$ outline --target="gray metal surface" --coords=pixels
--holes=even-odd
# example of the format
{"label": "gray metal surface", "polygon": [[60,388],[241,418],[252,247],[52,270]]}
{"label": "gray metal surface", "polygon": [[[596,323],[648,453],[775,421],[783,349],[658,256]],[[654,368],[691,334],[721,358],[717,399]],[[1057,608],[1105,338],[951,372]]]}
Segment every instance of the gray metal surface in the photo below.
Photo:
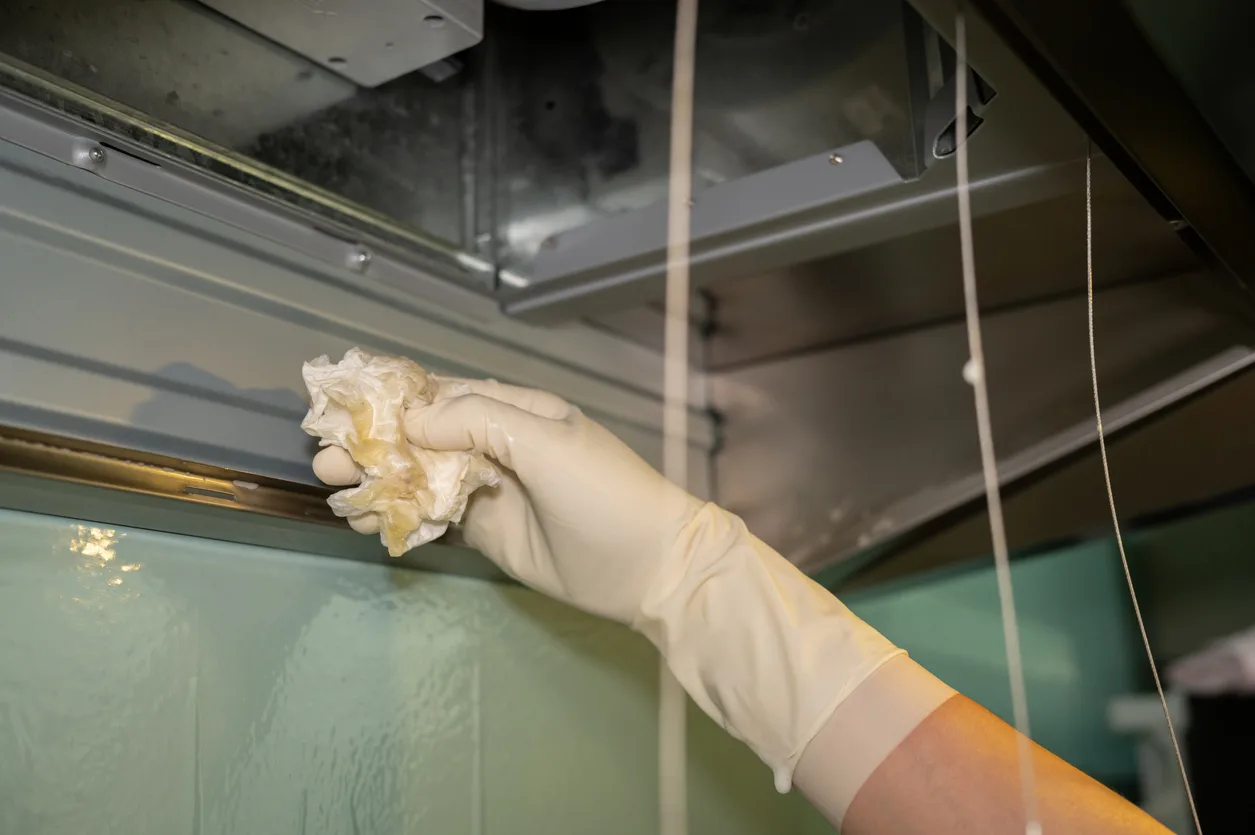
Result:
{"label": "gray metal surface", "polygon": [[[0,1],[6,24],[0,50],[61,79],[237,152],[215,162],[227,168],[263,163],[340,198],[342,211],[364,228],[388,224],[423,232],[524,284],[532,277],[532,260],[552,233],[658,202],[664,196],[667,174],[672,12],[667,3],[610,2],[542,13],[489,5],[485,10],[485,43],[432,74],[409,73],[372,89],[353,89],[328,70],[354,67],[356,58],[332,65],[322,50],[306,50],[324,65],[312,64],[279,44],[290,39],[275,31],[270,41],[201,4],[171,0],[127,0],[105,6],[86,0],[61,0],[37,5]],[[699,34],[695,161],[699,189],[863,140],[873,141],[903,176],[913,176],[925,167],[908,39],[921,37],[919,20],[905,4],[820,0],[791,4],[713,0],[703,6]],[[347,9],[331,5],[220,2],[213,4],[260,26],[254,16],[289,15],[331,26],[374,25],[371,13],[317,14]],[[88,95],[75,112],[98,122]],[[400,39],[393,40],[393,52],[418,41]],[[274,195],[289,202],[299,195],[280,189]],[[105,125],[132,134],[131,125]]]}
{"label": "gray metal surface", "polygon": [[[443,372],[492,375],[553,390],[584,406],[652,460],[659,459],[660,295],[665,185],[672,15],[667,5],[608,2],[559,13],[487,8],[488,41],[435,80],[412,73],[371,90],[347,90],[338,78],[194,3],[122,3],[111,19],[84,2],[57,0],[47,14],[22,7],[0,48],[142,111],[106,110],[85,91],[75,92],[64,109],[97,123],[74,123],[31,107],[0,110],[0,138],[14,141],[0,152],[0,376],[0,421],[291,480],[307,481],[308,440],[295,427],[302,411],[299,362],[355,344],[409,355]],[[718,1],[703,5],[698,74],[694,280],[703,290],[700,351],[720,373],[693,377],[693,472],[707,473],[707,451],[720,443],[718,495],[785,554],[812,570],[971,502],[977,459],[960,326],[952,165],[919,157],[946,113],[917,105],[946,94],[944,67],[912,67],[910,15],[899,5],[822,0],[795,6]],[[996,435],[1007,479],[1044,467],[1087,442],[1089,406],[1083,347],[1082,132],[988,28],[971,21],[971,61],[997,92],[971,141],[978,268],[987,310]],[[1095,183],[1101,372],[1111,421],[1132,420],[1245,363],[1249,331],[1164,221],[1100,159]],[[593,322],[539,328],[502,316],[490,295],[441,280],[462,277],[484,291],[497,268],[519,288],[506,305],[538,317],[598,313]],[[189,69],[203,58],[226,95],[246,80],[264,90],[222,109]],[[204,18],[207,44],[241,43],[237,64],[183,49]],[[131,78],[139,56],[189,87],[162,91],[149,77]],[[83,44],[86,67],[36,42]],[[233,146],[219,149],[142,114],[149,113]],[[953,13],[949,0],[918,0],[935,24]],[[95,64],[100,43],[133,56]],[[723,437],[702,410],[713,404],[727,418]],[[290,97],[269,122],[265,102]]]}
{"label": "gray metal surface", "polygon": [[[1141,598],[1151,581],[1149,610],[1162,607],[1172,592],[1147,576],[1140,549],[1158,537],[1141,537],[1135,531],[1181,515],[1195,513],[1219,502],[1249,501],[1255,464],[1255,440],[1248,432],[1225,429],[1248,420],[1255,397],[1255,374],[1249,363],[1208,390],[1108,439],[1108,453],[1118,507]],[[1110,536],[1110,514],[1096,445],[1090,444],[1085,453],[1005,490],[1004,510],[1010,547],[1023,553],[1081,538]],[[887,582],[965,562],[989,553],[989,528],[984,503],[978,500],[931,531],[911,534],[889,544],[877,560],[838,563],[824,577],[844,589]],[[1174,542],[1175,551],[1163,554],[1177,568],[1167,573],[1191,575],[1208,584],[1228,575],[1220,572],[1207,581],[1205,563],[1212,554],[1193,536]],[[1168,659],[1182,651],[1181,633],[1157,634],[1153,630],[1151,641]],[[1249,624],[1250,595],[1243,590]],[[1202,519],[1194,527],[1209,527]]]}
{"label": "gray metal surface", "polygon": [[[873,142],[862,143],[822,153],[762,172],[708,187],[697,196],[692,211],[691,269],[694,276],[709,276],[707,263],[760,248],[765,230],[796,226],[801,216],[832,213],[833,205],[904,182]],[[524,316],[592,294],[600,295],[603,307],[654,269],[653,260],[666,250],[667,206],[658,205],[597,221],[549,236],[533,261],[530,287],[506,298],[503,304],[508,313]],[[642,263],[640,271],[618,269],[625,262]]]}
{"label": "gray metal surface", "polygon": [[[195,211],[264,238],[295,248],[336,267],[345,266],[382,284],[408,290],[462,312],[477,310],[480,317],[492,314],[483,303],[482,296],[452,282],[438,280],[415,264],[415,251],[379,243],[361,229],[366,241],[352,236],[356,229],[342,224],[338,228],[284,203],[257,195],[191,165],[119,139],[45,108],[0,91],[0,138],[55,160],[79,167],[109,181]],[[423,246],[418,253],[422,265],[485,287],[491,283],[491,266],[452,249]]]}
{"label": "gray metal surface", "polygon": [[[711,308],[705,355],[710,370],[723,370],[841,346],[955,321],[963,315],[957,228],[951,223],[824,258],[745,276],[715,280],[702,291]],[[1084,194],[1075,192],[977,218],[975,242],[983,308],[989,312],[1053,300],[1080,292],[1085,262],[1083,223]],[[1100,230],[1095,242],[1098,286],[1112,286],[1198,268],[1198,260],[1172,229],[1102,157],[1094,161],[1094,204]],[[662,318],[660,306],[651,305],[601,313],[591,319],[596,325],[654,348],[661,348]]]}
{"label": "gray metal surface", "polygon": [[[958,320],[963,312],[958,230],[951,223],[830,257],[739,278],[717,281],[706,288],[716,308],[708,355],[711,367],[717,369],[764,361]],[[975,251],[984,310],[994,311],[1074,294],[1082,290],[1086,251],[1083,230],[1084,194],[1076,192],[979,217],[975,223]],[[1100,229],[1095,241],[1096,283],[1106,286],[1196,269],[1197,259],[1170,228],[1104,158],[1095,160],[1094,212]]]}
{"label": "gray metal surface", "polygon": [[354,97],[258,136],[239,150],[251,158],[331,192],[348,202],[363,206],[397,224],[436,239],[444,246],[484,257],[492,256],[493,247],[479,240],[480,232],[489,228],[479,216],[485,197],[480,194],[492,181],[477,115],[481,94],[469,71],[438,83],[416,72],[375,88],[361,89]]}
{"label": "gray metal surface", "polygon": [[[720,281],[761,274],[900,239],[929,230],[949,228],[953,221],[954,191],[950,168],[937,167],[920,180],[862,192],[851,199],[833,200],[816,212],[791,214],[785,221],[757,223],[739,228],[729,237],[712,239],[692,252],[692,279],[696,288],[716,286]],[[504,297],[503,306],[510,314],[537,321],[552,321],[597,314],[656,300],[662,290],[664,256],[651,236],[642,240],[644,250],[618,262],[604,262],[592,247],[569,255],[570,261],[581,264],[581,271],[555,276],[550,280]],[[1083,170],[1078,160],[987,172],[971,180],[976,218],[1060,196],[1074,190]],[[642,210],[661,219],[663,208]],[[644,229],[659,224],[656,219],[639,222]],[[973,141],[993,135],[994,123],[987,133],[978,133]],[[600,237],[590,230],[589,241]],[[776,185],[767,173],[771,190]]]}
{"label": "gray metal surface", "polygon": [[8,55],[214,142],[231,148],[352,96],[356,90],[350,82],[192,2],[153,2],[146,0],[100,3],[81,0],[41,0],[35,3],[1,0],[0,52]]}
{"label": "gray metal surface", "polygon": [[[12,129],[33,135],[13,141],[59,159],[66,159],[57,141],[47,142],[47,126],[80,142],[91,142],[120,151],[139,162],[178,171],[181,180],[198,183],[209,182],[234,194],[244,193],[276,209],[279,215],[302,217],[302,221],[345,239],[374,238],[402,248],[409,259],[417,260],[447,278],[463,277],[468,271],[482,275],[490,270],[490,265],[468,257],[454,245],[406,225],[284,171],[261,164],[234,151],[203,140],[118,103],[110,102],[84,89],[70,86],[40,70],[0,57],[1,118],[8,119],[8,110],[35,117]],[[142,165],[93,165],[103,176],[117,170],[138,183],[155,179],[142,174]],[[76,165],[84,160],[73,158]]]}
{"label": "gray metal surface", "polygon": [[1255,28],[1255,6],[1244,0],[1210,0],[1206,3],[1185,6],[1168,0],[1130,0],[1126,5],[1160,55],[1250,178],[1255,179],[1255,110],[1250,106],[1255,88],[1255,73],[1249,59],[1249,35]]}
{"label": "gray metal surface", "polygon": [[200,0],[207,5],[256,32],[361,85],[373,87],[467,49],[480,41],[483,27],[483,0],[316,0],[300,3],[271,3],[242,0]]}
{"label": "gray metal surface", "polygon": [[[5,270],[0,285],[0,422],[293,481],[309,482],[310,441],[296,426],[305,409],[299,370],[302,361],[322,353],[336,354],[353,345],[408,355],[438,371],[502,378],[555,391],[588,409],[651,460],[659,460],[661,360],[655,353],[579,326],[542,332],[502,318],[483,297],[479,316],[451,309],[419,292],[399,292],[361,275],[106,180],[91,172],[0,142],[0,246]],[[698,490],[713,435],[707,419],[695,414],[691,428]]]}
{"label": "gray metal surface", "polygon": [[[1255,226],[1255,187],[1212,126],[1146,38],[1143,25],[1134,18],[1125,0],[974,0],[973,5],[1091,137],[1095,147],[1101,150],[1165,218],[1179,223],[1182,235],[1208,262],[1219,265],[1249,295],[1255,285],[1255,244],[1248,231]],[[1233,66],[1246,64],[1246,43],[1238,38],[1236,54],[1227,57]],[[1153,99],[1129,94],[1132,89],[1155,90]],[[1228,22],[1240,26],[1244,16],[1235,16]],[[1219,54],[1208,58],[1223,62],[1227,58]]]}
{"label": "gray metal surface", "polygon": [[[493,60],[491,114],[498,179],[494,187],[501,265],[530,278],[550,277],[533,259],[546,256],[554,234],[665,202],[674,10],[670,4],[612,1],[566,12],[539,14],[492,8],[484,49]],[[908,7],[903,4],[821,0],[792,4],[714,0],[704,4],[698,23],[695,94],[694,187],[700,205],[703,189],[865,140],[874,142],[897,171],[910,177],[922,169],[915,129],[915,107],[907,57]]]}
{"label": "gray metal surface", "polygon": [[[844,199],[833,199],[819,207],[740,227],[735,233],[694,251],[693,280],[699,286],[714,286],[723,281],[762,274],[953,225],[955,210],[953,164],[941,159],[914,181],[889,185]],[[1080,191],[1085,137],[1057,104],[989,29],[973,20],[969,45],[973,65],[998,93],[984,110],[985,122],[970,139],[974,212],[978,218]],[[547,280],[512,294],[505,301],[506,310],[539,319],[593,315],[660,299],[666,256],[656,241],[649,240],[633,252],[604,258],[594,245],[563,253],[563,267],[544,273]],[[792,182],[771,179],[769,170],[757,192],[774,202],[787,200]],[[813,172],[822,184],[825,171]],[[698,193],[696,210],[705,197]],[[625,223],[617,218],[601,223]],[[643,213],[662,209],[637,209]]]}
{"label": "gray metal surface", "polygon": [[419,256],[432,247],[469,248],[478,232],[466,223],[466,209],[472,206],[477,160],[475,86],[464,76],[437,82],[416,73],[374,89],[361,88],[199,3],[176,0],[128,0],[104,5],[86,0],[58,0],[37,4],[0,1],[0,83],[55,106],[101,132],[160,151],[335,222],[348,219],[362,234],[382,235],[408,246]]}
{"label": "gray metal surface", "polygon": [[[712,378],[714,403],[725,414],[724,444],[717,462],[719,500],[743,515],[753,530],[801,566],[814,570],[888,539],[979,495],[979,461],[970,390],[959,374],[968,354],[961,322],[716,374]],[[1089,439],[1092,424],[1083,297],[988,315],[984,329],[995,439],[1004,477],[1014,479],[1048,463]],[[1199,296],[1196,275],[1108,289],[1097,298],[1098,359],[1107,416],[1112,425],[1143,415],[1210,375],[1248,361],[1251,330]]]}

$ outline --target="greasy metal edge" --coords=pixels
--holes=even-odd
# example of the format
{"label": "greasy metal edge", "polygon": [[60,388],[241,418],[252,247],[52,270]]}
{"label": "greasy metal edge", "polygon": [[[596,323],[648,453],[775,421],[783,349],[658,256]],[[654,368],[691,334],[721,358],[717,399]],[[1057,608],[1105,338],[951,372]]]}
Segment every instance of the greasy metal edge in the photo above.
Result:
{"label": "greasy metal edge", "polygon": [[1155,51],[1121,0],[973,0],[973,5],[1106,155],[1164,218],[1175,224],[1187,244],[1238,280],[1250,303],[1255,274],[1255,187]]}
{"label": "greasy metal edge", "polygon": [[337,526],[345,524],[332,513],[326,501],[330,490],[300,485],[132,450],[128,450],[22,429],[0,426],[0,470],[40,476],[57,480],[252,512],[285,519]]}
{"label": "greasy metal edge", "polygon": [[9,427],[0,427],[0,509],[193,537],[367,563],[394,569],[425,571],[496,582],[514,583],[485,557],[453,542],[441,541],[426,545],[398,558],[391,558],[377,538],[358,534],[332,513],[324,500],[331,491],[155,455]]}
{"label": "greasy metal edge", "polygon": [[473,281],[479,266],[456,246],[394,221],[388,217],[222,147],[6,55],[0,54],[0,101],[6,98],[43,112],[47,117],[75,122],[81,134],[96,134],[93,138],[142,159],[157,160],[225,188],[237,190],[348,241],[368,243],[387,248],[449,278]]}

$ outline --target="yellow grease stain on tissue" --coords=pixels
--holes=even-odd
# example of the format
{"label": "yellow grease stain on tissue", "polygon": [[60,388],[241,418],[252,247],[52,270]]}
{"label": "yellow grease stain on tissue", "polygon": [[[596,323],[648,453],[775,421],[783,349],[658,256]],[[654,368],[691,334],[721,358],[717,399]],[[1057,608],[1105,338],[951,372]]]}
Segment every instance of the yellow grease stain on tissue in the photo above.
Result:
{"label": "yellow grease stain on tissue", "polygon": [[[364,512],[371,506],[379,507],[379,502],[388,502],[379,513],[382,538],[391,556],[398,557],[406,552],[406,536],[420,525],[422,519],[430,517],[432,508],[423,500],[428,483],[427,474],[415,457],[413,448],[403,440],[395,444],[374,436],[371,431],[375,423],[374,407],[365,399],[354,397],[337,397],[331,395],[351,416],[355,431],[345,438],[346,449],[359,465],[389,474],[360,489],[349,503]],[[400,407],[401,413],[394,416],[398,426],[402,425],[405,410],[420,403],[431,403],[432,395],[425,372],[415,364],[412,370],[415,377],[424,381],[419,391],[407,394]]]}
{"label": "yellow grease stain on tissue", "polygon": [[302,372],[311,395],[311,407],[301,425],[307,433],[342,447],[365,473],[360,485],[338,492],[328,500],[336,514],[352,519],[369,513],[378,524],[380,537],[392,556],[401,556],[413,544],[427,542],[461,520],[472,492],[481,487],[499,484],[499,473],[485,457],[465,451],[436,451],[410,445],[404,429],[404,416],[409,409],[432,403],[444,391],[442,383],[411,361],[395,357],[377,357],[354,347],[335,365],[325,355],[306,364]]}

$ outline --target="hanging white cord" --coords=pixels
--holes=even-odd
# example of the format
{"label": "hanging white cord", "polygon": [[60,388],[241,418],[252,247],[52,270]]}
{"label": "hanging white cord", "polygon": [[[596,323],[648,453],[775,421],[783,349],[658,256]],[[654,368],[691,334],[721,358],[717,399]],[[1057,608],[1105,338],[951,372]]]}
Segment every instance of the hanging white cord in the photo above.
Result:
{"label": "hanging white cord", "polygon": [[[678,0],[675,37],[670,148],[664,361],[664,429],[663,474],[679,487],[687,487],[689,359],[688,355],[690,282],[689,269],[694,78],[697,0]],[[687,826],[686,723],[687,695],[661,659],[659,699],[659,830],[662,835],[686,835]]]}
{"label": "hanging white cord", "polygon": [[1184,760],[1172,720],[1171,713],[1153,654],[1140,608],[1123,542],[1113,491],[1106,448],[1099,394],[1095,342],[1093,266],[1092,171],[1092,143],[1087,143],[1086,156],[1086,245],[1088,334],[1091,376],[1098,442],[1103,474],[1116,542],[1134,613],[1169,733],[1169,737],[1183,784],[1191,815],[1198,835],[1202,833],[1201,825],[1191,788]]}
{"label": "hanging white cord", "polygon": [[1025,681],[1009,562],[1009,557],[992,432],[975,274],[967,142],[967,63],[965,19],[961,10],[956,19],[955,41],[956,59],[956,105],[955,158],[966,319],[970,358],[964,369],[964,377],[973,386],[984,483],[986,492],[1015,724],[1017,730],[1022,794],[1027,835],[1039,835],[1042,829],[1038,814]]}

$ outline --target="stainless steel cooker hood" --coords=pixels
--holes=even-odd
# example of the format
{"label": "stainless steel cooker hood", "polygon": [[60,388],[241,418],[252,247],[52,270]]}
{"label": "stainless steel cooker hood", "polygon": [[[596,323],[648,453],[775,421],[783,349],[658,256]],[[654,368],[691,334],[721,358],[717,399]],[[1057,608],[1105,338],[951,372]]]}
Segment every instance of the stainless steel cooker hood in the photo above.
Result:
{"label": "stainless steel cooker hood", "polygon": [[[12,100],[83,120],[121,152],[231,188],[332,242],[321,249],[363,271],[382,255],[434,275],[459,292],[496,299],[504,315],[555,335],[576,321],[653,352],[661,349],[672,3],[607,0],[597,3],[473,2],[375,3],[354,22],[316,4],[246,4],[168,0],[0,2],[0,78]],[[980,495],[972,398],[959,373],[965,357],[954,191],[952,0],[703,0],[698,45],[692,272],[700,297],[692,330],[699,366],[693,414],[716,424],[715,493],[767,540],[808,570],[890,577],[889,565],[927,567],[980,554],[987,547],[971,531]],[[1091,529],[1094,513],[1069,506],[1051,484],[1073,483],[1093,440],[1085,328],[1084,159],[1092,136],[1099,361],[1106,408],[1128,462],[1160,455],[1135,438],[1172,445],[1160,471],[1137,470],[1159,487],[1132,492],[1130,515],[1150,514],[1227,494],[1255,482],[1255,452],[1241,442],[1254,330],[1244,282],[1255,279],[1251,235],[1234,232],[1255,210],[1238,154],[1193,103],[1186,70],[1161,58],[1154,4],[982,0],[971,23],[970,141],[978,277],[985,309],[996,439],[1012,501],[1012,541],[1021,548]],[[1155,81],[1158,98],[1135,103],[1112,79]],[[430,296],[432,286],[388,278],[399,289]],[[1065,38],[1057,22],[1067,13],[1079,21]]]}

